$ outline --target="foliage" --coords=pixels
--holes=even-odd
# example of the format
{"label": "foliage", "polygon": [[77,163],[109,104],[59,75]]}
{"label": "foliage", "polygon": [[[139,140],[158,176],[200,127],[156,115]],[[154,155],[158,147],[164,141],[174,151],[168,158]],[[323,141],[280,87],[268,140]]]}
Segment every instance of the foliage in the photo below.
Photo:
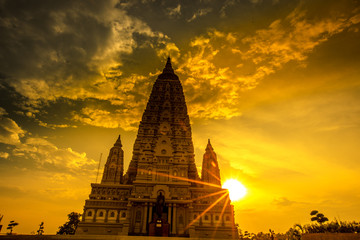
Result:
{"label": "foliage", "polygon": [[44,232],[44,222],[41,222],[40,226],[39,224],[39,229],[37,231],[38,235],[42,235]]}
{"label": "foliage", "polygon": [[319,223],[319,224],[323,224],[324,222],[328,221],[328,218],[324,216],[324,214],[318,212],[317,210],[312,210],[314,211],[311,211],[310,215],[313,216],[315,216],[311,218],[311,221],[315,221]]}
{"label": "foliage", "polygon": [[13,230],[14,227],[20,224],[12,220],[11,222],[10,220],[10,224],[9,222],[7,229],[11,231],[10,232],[9,234],[12,234]]}
{"label": "foliage", "polygon": [[[2,218],[3,220],[3,215],[0,215],[0,222],[1,224]],[[3,225],[0,224],[0,228],[0,233]]]}
{"label": "foliage", "polygon": [[360,222],[351,221],[353,222],[339,221],[336,220],[331,222],[323,224],[308,224],[304,225],[296,224],[285,233],[276,233],[270,229],[270,233],[266,233],[260,232],[256,234],[254,233],[250,233],[246,231],[239,230],[239,236],[241,240],[274,240],[272,239],[279,240],[301,240],[301,235],[308,233],[360,233]]}
{"label": "foliage", "polygon": [[68,215],[68,220],[64,225],[59,227],[59,232],[58,230],[57,234],[66,235],[74,235],[76,231],[78,225],[80,221],[81,214],[79,213],[73,212],[69,214]]}
{"label": "foliage", "polygon": [[353,222],[339,221],[335,220],[325,224],[319,224],[321,225],[315,224],[308,224],[303,226],[305,233],[326,233],[324,232],[333,233],[359,233],[360,231],[360,222],[351,221]]}

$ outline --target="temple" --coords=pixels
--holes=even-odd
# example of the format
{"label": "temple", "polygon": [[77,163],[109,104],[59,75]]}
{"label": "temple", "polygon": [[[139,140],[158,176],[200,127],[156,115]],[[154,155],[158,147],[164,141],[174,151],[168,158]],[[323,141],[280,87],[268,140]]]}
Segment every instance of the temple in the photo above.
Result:
{"label": "temple", "polygon": [[120,136],[110,150],[105,166],[101,183],[92,183],[89,198],[85,203],[82,219],[75,234],[112,235],[177,236],[184,237],[237,238],[237,228],[234,221],[234,213],[227,190],[221,188],[220,171],[216,154],[209,140],[203,156],[202,170],[200,178],[196,167],[190,122],[182,86],[180,80],[173,70],[170,58],[168,58],[165,68],[154,83],[151,94],[139,125],[137,137],[134,144],[132,158],[126,173],[124,175],[124,154]]}

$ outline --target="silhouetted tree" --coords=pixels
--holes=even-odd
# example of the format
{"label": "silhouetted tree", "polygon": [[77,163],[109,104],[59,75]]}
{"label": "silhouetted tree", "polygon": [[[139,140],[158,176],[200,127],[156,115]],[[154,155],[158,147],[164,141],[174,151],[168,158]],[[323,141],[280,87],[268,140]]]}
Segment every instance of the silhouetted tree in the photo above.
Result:
{"label": "silhouetted tree", "polygon": [[14,227],[20,224],[18,224],[18,223],[14,221],[10,221],[10,223],[8,225],[7,229],[11,231],[10,232],[9,234],[12,234],[13,230]]}
{"label": "silhouetted tree", "polygon": [[271,240],[274,240],[274,236],[275,232],[273,230],[269,229]]}
{"label": "silhouetted tree", "polygon": [[39,229],[37,231],[38,235],[42,235],[44,232],[44,222],[41,222],[40,226],[39,224]]}
{"label": "silhouetted tree", "polygon": [[[0,215],[0,222],[0,224],[3,218],[3,215]],[[1,223],[0,226],[0,233],[2,228],[2,227]]]}
{"label": "silhouetted tree", "polygon": [[59,232],[58,230],[57,234],[66,235],[74,235],[78,225],[80,221],[81,214],[79,213],[73,212],[69,214],[68,215],[68,220],[64,225],[59,227]]}
{"label": "silhouetted tree", "polygon": [[311,221],[315,221],[319,223],[319,224],[323,224],[324,222],[328,221],[328,218],[323,215],[325,214],[320,213],[316,210],[312,210],[314,211],[311,211],[310,215],[315,217],[311,217]]}

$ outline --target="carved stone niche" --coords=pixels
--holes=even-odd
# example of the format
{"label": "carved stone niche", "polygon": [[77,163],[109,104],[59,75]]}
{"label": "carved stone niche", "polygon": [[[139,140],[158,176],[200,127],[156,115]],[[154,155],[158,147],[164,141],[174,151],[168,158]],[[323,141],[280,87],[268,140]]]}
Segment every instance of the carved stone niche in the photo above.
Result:
{"label": "carved stone niche", "polygon": [[174,187],[176,188],[171,188],[171,196],[179,199],[186,199],[190,198],[190,193],[187,188],[182,188]]}
{"label": "carved stone niche", "polygon": [[166,199],[170,199],[170,194],[169,187],[166,185],[155,185],[152,192],[151,197],[151,198],[155,198],[156,199],[159,193],[159,191],[162,191],[165,197],[165,202],[166,200]]}
{"label": "carved stone niche", "polygon": [[135,190],[135,197],[143,197],[146,192],[146,188],[144,187],[136,187]]}

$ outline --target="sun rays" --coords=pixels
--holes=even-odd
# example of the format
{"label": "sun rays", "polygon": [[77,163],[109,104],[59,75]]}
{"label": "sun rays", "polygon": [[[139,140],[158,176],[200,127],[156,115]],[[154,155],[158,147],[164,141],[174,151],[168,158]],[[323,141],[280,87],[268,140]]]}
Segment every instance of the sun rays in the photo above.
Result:
{"label": "sun rays", "polygon": [[244,198],[247,193],[247,190],[245,186],[237,180],[233,179],[228,179],[230,180],[226,180],[222,187],[229,190],[230,199],[233,201],[237,201],[243,198]]}
{"label": "sun rays", "polygon": [[[198,215],[194,215],[194,219],[184,228],[183,233],[184,233],[192,226],[196,223],[208,212],[217,205],[222,203],[222,199],[224,204],[221,209],[220,216],[221,220],[230,200],[238,200],[246,195],[246,189],[241,183],[234,179],[228,180],[221,186],[199,180],[191,179],[185,177],[175,176],[170,174],[162,173],[145,169],[138,169],[141,175],[145,173],[157,176],[161,176],[183,181],[204,185],[214,188],[218,188],[218,191],[207,194],[191,199],[193,201],[197,201],[203,199],[210,198],[219,195],[217,199],[210,205]],[[221,222],[217,222],[216,225],[215,230],[212,234],[214,237],[218,228],[221,224]],[[235,196],[234,199],[232,199],[232,196]],[[240,194],[235,192],[239,192],[240,189]],[[238,189],[239,185],[241,187]]]}

